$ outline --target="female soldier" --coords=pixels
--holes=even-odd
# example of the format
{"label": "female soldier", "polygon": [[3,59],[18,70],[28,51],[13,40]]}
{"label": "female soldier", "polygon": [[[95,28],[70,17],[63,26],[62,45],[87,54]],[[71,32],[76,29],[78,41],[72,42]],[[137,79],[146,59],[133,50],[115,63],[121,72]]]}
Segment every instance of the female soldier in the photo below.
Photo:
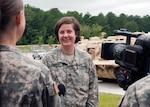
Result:
{"label": "female soldier", "polygon": [[56,100],[58,100],[58,104],[59,104],[59,97],[56,97],[53,86],[53,82],[51,77],[52,76],[47,73],[49,72],[48,68],[41,63],[35,62],[34,62],[28,58],[22,55],[16,47],[16,42],[21,38],[25,28],[25,20],[23,4],[22,0],[0,0],[0,107],[41,107],[54,106],[59,107],[59,105],[58,105],[54,105]]}
{"label": "female soldier", "polygon": [[66,88],[66,93],[64,96],[64,106],[67,107],[97,107],[98,99],[98,88],[96,70],[91,57],[87,52],[82,51],[79,49],[75,47],[75,43],[77,43],[80,39],[80,25],[78,21],[73,17],[64,17],[59,20],[58,21],[55,26],[55,34],[57,39],[60,43],[60,47],[58,47],[50,51],[42,60],[45,65],[51,70],[53,71],[49,73],[51,74],[53,79],[58,83],[62,83]]}

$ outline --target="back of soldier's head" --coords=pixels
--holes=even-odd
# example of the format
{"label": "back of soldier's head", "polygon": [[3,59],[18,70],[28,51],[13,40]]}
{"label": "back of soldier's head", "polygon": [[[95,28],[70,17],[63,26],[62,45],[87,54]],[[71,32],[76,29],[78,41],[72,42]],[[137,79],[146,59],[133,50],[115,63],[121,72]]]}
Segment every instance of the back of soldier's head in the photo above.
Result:
{"label": "back of soldier's head", "polygon": [[13,16],[17,14],[17,13],[23,9],[23,4],[22,0],[1,0],[0,3],[0,9],[1,7],[0,12],[0,32],[6,29],[7,26]]}

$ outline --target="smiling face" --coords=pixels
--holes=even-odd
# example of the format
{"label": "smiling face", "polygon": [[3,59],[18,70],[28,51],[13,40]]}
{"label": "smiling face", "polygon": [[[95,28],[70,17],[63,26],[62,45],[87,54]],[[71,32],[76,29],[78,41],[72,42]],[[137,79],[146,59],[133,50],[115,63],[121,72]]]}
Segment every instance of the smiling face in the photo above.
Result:
{"label": "smiling face", "polygon": [[76,41],[76,36],[75,32],[73,28],[73,24],[62,24],[58,31],[58,35],[59,41],[62,47],[74,47],[75,39]]}

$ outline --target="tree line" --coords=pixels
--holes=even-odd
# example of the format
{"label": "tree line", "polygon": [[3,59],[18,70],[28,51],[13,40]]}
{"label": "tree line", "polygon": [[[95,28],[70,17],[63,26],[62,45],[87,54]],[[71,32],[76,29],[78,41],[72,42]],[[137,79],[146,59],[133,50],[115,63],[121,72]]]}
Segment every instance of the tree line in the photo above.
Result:
{"label": "tree line", "polygon": [[148,15],[142,16],[134,15],[136,16],[130,15],[129,16],[123,13],[118,16],[113,13],[114,12],[108,12],[105,16],[103,13],[99,13],[97,16],[93,16],[89,13],[87,11],[87,13],[83,15],[83,13],[79,13],[76,11],[67,11],[66,13],[62,13],[58,8],[53,8],[46,11],[42,10],[42,9],[31,6],[29,4],[25,5],[26,27],[26,28],[22,38],[21,39],[17,44],[21,45],[38,44],[48,44],[50,45],[57,42],[54,35],[54,26],[58,19],[59,20],[61,17],[66,16],[73,16],[77,18],[81,25],[81,36],[83,36],[87,39],[93,36],[101,36],[99,35],[103,32],[106,32],[105,38],[111,35],[115,35],[113,31],[119,29],[119,28],[123,28],[127,29],[132,32],[140,31],[149,32],[150,30],[150,16]]}

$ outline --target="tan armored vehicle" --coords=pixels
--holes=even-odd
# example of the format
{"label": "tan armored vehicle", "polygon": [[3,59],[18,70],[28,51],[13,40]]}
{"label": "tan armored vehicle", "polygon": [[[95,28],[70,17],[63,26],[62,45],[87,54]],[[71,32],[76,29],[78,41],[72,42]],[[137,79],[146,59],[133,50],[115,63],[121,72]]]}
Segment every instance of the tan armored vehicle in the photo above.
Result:
{"label": "tan armored vehicle", "polygon": [[[75,45],[79,48],[84,50],[85,51],[86,51],[91,54],[93,61],[96,66],[98,78],[105,79],[116,79],[115,75],[114,74],[114,69],[120,66],[114,62],[116,61],[114,60],[105,60],[101,58],[101,46],[102,42],[109,41],[116,42],[116,41],[125,43],[126,41],[126,37],[124,36],[109,36],[108,38],[92,37],[89,39],[90,40],[82,38],[81,41],[80,41]],[[131,38],[131,44],[135,44],[134,43],[136,39],[135,38]]]}

